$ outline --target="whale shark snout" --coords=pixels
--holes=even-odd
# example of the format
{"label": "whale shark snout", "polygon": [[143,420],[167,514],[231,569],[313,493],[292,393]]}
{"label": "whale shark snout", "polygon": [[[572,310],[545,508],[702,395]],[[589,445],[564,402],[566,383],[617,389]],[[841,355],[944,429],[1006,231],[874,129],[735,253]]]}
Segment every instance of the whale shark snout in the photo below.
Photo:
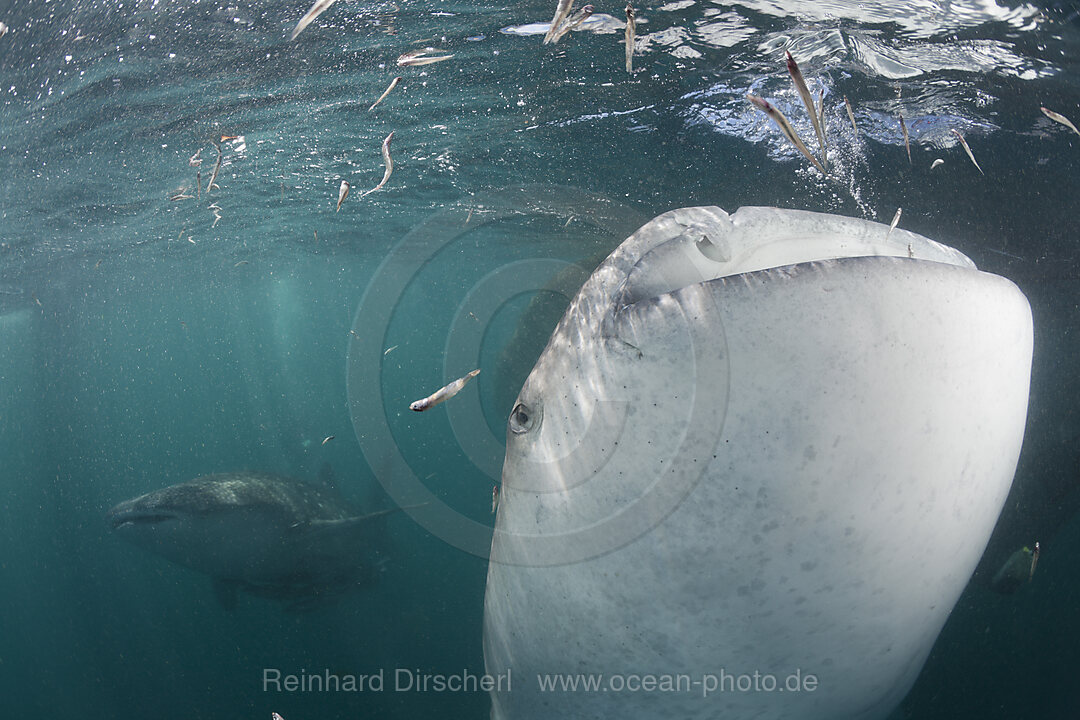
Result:
{"label": "whale shark snout", "polygon": [[597,268],[575,297],[523,387],[508,423],[507,448],[485,597],[484,650],[487,671],[628,678],[651,673],[703,677],[722,670],[732,677],[814,677],[815,691],[714,693],[548,692],[534,686],[492,692],[493,720],[605,717],[645,720],[658,717],[829,720],[883,720],[907,693],[981,555],[1011,485],[1024,433],[1033,342],[1031,309],[1019,288],[1004,278],[980,272],[964,254],[917,235],[873,222],[772,208],[744,208],[730,215],[717,208],[686,208],[661,215],[626,240]]}

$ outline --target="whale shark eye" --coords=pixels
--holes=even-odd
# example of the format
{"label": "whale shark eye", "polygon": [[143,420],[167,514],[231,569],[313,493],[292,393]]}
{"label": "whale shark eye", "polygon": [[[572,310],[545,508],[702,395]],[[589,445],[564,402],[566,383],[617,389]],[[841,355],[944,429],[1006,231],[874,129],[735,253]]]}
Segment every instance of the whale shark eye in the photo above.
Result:
{"label": "whale shark eye", "polygon": [[539,415],[538,411],[523,403],[518,403],[514,408],[510,415],[509,422],[509,427],[512,432],[516,434],[522,434],[528,432],[538,425],[539,421]]}

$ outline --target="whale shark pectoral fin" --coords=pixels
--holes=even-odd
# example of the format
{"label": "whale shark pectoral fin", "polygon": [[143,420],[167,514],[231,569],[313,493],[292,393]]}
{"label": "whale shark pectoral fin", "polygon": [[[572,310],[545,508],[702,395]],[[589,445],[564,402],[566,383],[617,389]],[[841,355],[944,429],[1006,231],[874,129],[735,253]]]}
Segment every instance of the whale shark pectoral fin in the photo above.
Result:
{"label": "whale shark pectoral fin", "polygon": [[228,611],[232,611],[236,609],[237,602],[238,582],[216,577],[212,579],[212,586],[215,597],[222,608]]}

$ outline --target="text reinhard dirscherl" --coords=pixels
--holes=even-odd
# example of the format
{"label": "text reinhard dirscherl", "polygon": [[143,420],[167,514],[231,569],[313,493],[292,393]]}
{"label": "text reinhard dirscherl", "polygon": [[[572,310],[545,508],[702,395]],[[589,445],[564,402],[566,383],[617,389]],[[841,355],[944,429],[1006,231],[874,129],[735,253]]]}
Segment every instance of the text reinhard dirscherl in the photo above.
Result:
{"label": "text reinhard dirscherl", "polygon": [[415,669],[397,668],[390,672],[380,669],[369,674],[338,674],[325,670],[318,672],[283,673],[280,669],[264,667],[262,677],[262,691],[299,693],[342,692],[361,692],[378,693],[386,691],[399,692],[474,692],[511,691],[511,670],[498,674],[477,674],[467,669],[457,673],[426,673]]}
{"label": "text reinhard dirscherl", "polygon": [[[536,687],[542,693],[592,693],[603,692],[626,693],[695,693],[705,697],[716,693],[755,692],[763,693],[784,692],[813,692],[819,687],[816,675],[799,670],[782,677],[769,673],[730,674],[722,669],[718,673],[636,674],[536,674]],[[345,692],[355,693],[408,692],[512,692],[512,669],[499,674],[475,673],[467,669],[453,673],[426,673],[417,669],[397,668],[391,671],[380,669],[368,674],[337,674],[329,671],[284,673],[278,668],[263,668],[262,687],[264,692],[306,693]]]}

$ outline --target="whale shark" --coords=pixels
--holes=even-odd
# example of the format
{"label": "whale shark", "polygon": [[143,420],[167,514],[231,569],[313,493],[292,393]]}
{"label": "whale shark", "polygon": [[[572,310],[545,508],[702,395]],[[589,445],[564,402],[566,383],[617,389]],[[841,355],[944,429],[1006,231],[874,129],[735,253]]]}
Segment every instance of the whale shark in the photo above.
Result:
{"label": "whale shark", "polygon": [[282,602],[287,611],[301,611],[316,608],[351,589],[375,581],[381,561],[381,520],[398,508],[360,515],[328,486],[322,487],[279,475],[243,471],[209,475],[167,487],[121,502],[107,512],[107,520],[114,533],[132,544],[211,577],[218,600],[228,609],[235,608],[238,591]]}
{"label": "whale shark", "polygon": [[487,673],[513,672],[531,682],[491,691],[492,720],[617,717],[638,720],[661,717],[829,720],[883,720],[907,694],[983,552],[1011,485],[1025,429],[1033,343],[1032,315],[1026,298],[1011,281],[979,270],[962,252],[900,228],[827,214],[747,206],[731,214],[712,206],[668,211],[640,228],[599,265],[571,302],[527,379],[508,418],[506,451],[485,593],[483,645]]}

